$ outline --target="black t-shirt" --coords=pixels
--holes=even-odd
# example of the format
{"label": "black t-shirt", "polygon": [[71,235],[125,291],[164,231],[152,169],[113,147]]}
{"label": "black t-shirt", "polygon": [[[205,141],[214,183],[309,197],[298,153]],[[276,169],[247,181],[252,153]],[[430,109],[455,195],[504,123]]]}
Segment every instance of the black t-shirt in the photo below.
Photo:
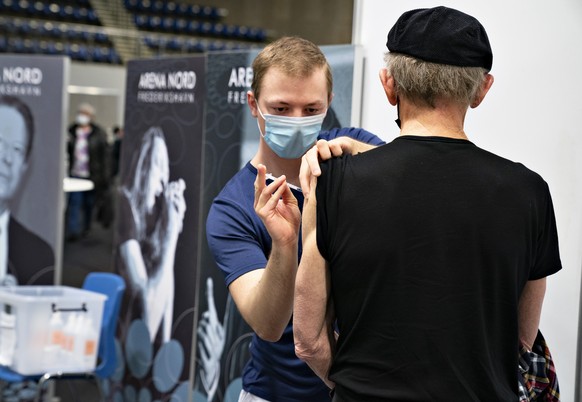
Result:
{"label": "black t-shirt", "polygon": [[336,394],[339,401],[515,401],[517,397],[518,340],[517,309],[519,297],[526,282],[553,274],[561,268],[554,213],[548,186],[541,177],[523,166],[483,150],[468,141],[438,137],[401,136],[389,144],[363,154],[339,158],[323,163],[317,190],[318,207],[317,234],[320,252],[329,262],[334,300],[340,334],[329,378],[337,383]]}

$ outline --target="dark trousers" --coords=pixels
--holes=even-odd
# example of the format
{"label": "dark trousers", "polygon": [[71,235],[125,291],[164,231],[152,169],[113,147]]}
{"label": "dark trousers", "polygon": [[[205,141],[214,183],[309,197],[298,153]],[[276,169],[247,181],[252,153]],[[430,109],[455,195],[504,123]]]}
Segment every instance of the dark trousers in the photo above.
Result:
{"label": "dark trousers", "polygon": [[89,190],[91,191],[73,192],[68,193],[68,201],[66,222],[67,232],[68,236],[75,235],[79,235],[84,232],[89,232],[91,225],[93,211],[93,207],[95,203],[95,190]]}

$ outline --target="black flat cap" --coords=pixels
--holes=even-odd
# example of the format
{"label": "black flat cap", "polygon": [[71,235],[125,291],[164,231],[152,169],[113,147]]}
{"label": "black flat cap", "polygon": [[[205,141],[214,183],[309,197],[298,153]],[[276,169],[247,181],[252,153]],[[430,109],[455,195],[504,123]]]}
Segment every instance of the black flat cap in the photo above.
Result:
{"label": "black flat cap", "polygon": [[433,8],[412,10],[403,13],[389,32],[387,40],[387,47],[390,52],[401,53],[429,62],[464,67],[481,67],[491,71],[493,57],[491,47],[485,30],[478,20],[469,15],[454,9],[441,6]]}

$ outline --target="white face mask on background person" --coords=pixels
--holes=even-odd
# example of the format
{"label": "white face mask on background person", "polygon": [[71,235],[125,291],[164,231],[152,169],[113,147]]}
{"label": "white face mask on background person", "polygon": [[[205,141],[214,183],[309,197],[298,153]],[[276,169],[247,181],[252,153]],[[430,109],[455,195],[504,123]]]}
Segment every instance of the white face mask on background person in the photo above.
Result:
{"label": "white face mask on background person", "polygon": [[309,148],[315,144],[318,135],[321,129],[326,113],[311,116],[299,117],[293,117],[265,114],[264,116],[257,104],[257,111],[265,121],[265,133],[260,132],[265,141],[272,150],[280,157],[286,159],[293,159],[300,158]]}
{"label": "white face mask on background person", "polygon": [[79,113],[76,117],[76,122],[78,125],[85,126],[89,124],[90,122],[90,117],[87,115],[83,113]]}

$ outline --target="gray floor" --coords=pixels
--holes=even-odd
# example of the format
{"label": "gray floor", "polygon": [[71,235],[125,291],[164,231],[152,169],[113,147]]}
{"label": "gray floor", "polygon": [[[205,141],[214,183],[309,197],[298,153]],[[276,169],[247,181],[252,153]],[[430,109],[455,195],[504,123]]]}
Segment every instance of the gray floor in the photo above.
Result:
{"label": "gray floor", "polygon": [[[63,252],[63,271],[62,284],[68,286],[81,287],[86,275],[91,272],[98,271],[112,272],[114,270],[112,258],[113,240],[113,226],[106,228],[94,221],[90,232],[87,236],[74,242],[65,242]],[[83,380],[66,381],[57,381],[55,395],[60,402],[88,402],[99,401],[98,392],[95,382]]]}

